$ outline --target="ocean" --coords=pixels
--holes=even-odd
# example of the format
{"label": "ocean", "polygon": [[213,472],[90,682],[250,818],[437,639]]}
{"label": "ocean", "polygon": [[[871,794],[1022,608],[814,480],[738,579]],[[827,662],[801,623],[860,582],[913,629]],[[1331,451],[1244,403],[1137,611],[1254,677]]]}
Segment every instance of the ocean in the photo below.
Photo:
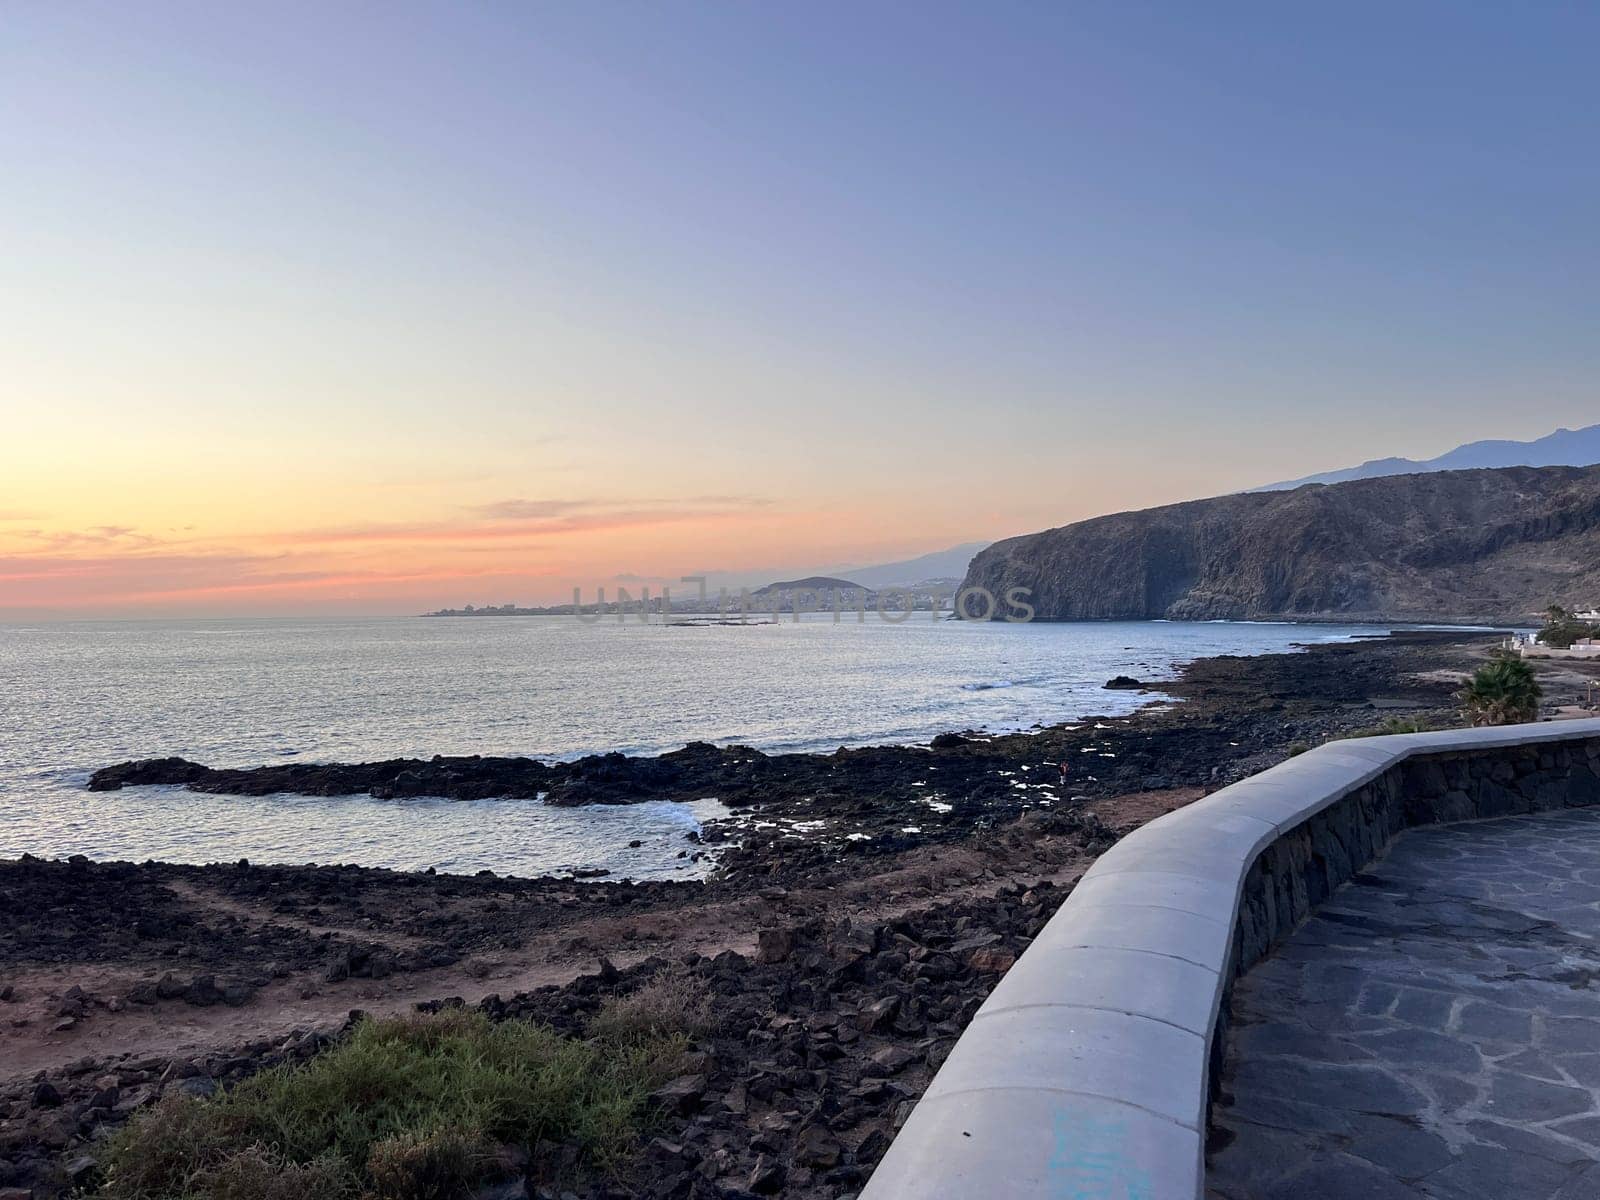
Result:
{"label": "ocean", "polygon": [[527,617],[207,620],[0,624],[0,857],[86,855],[95,859],[352,863],[393,868],[531,875],[580,868],[635,878],[684,878],[706,869],[686,855],[686,835],[726,811],[716,799],[563,810],[525,801],[208,796],[165,787],[90,794],[84,785],[93,769],[126,759],[178,755],[215,766],[481,753],[566,758],[597,752],[655,753],[695,740],[799,751],[928,739],[946,730],[1009,730],[1131,711],[1154,697],[1102,688],[1117,673],[1159,682],[1198,656],[1279,652],[1295,645],[1383,633],[1388,627],[1243,623],[1003,624],[948,621],[917,612],[902,623],[835,621],[825,613],[763,626],[671,625]]}

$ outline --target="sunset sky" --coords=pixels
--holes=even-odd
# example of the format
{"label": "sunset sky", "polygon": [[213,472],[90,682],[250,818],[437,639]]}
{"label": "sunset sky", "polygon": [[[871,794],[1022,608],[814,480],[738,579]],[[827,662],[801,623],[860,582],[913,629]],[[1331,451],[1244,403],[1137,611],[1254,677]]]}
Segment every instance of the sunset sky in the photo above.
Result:
{"label": "sunset sky", "polygon": [[174,3],[9,3],[0,18],[0,618],[413,612],[445,605],[565,600],[574,584],[861,565],[1397,454],[1425,458],[1477,437],[1531,437],[1600,420],[1600,121],[1593,72],[1600,8],[1549,4],[1284,4]]}

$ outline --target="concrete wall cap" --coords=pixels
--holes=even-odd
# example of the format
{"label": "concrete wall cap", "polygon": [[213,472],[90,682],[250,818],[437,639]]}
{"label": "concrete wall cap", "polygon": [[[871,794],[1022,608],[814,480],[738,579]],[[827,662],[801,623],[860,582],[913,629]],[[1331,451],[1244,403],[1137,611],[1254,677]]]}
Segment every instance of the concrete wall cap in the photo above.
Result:
{"label": "concrete wall cap", "polygon": [[1076,946],[1036,946],[1027,951],[1028,968],[1010,971],[976,1014],[981,1017],[1014,1009],[1063,1006],[1121,1011],[1178,1027],[1201,1037],[1208,1037],[1221,995],[1221,973],[1174,956],[1121,948]]}
{"label": "concrete wall cap", "polygon": [[1173,1078],[1205,1073],[1206,1037],[1144,1016],[1098,1008],[1053,1006],[1009,1009],[975,1018],[924,1095],[929,1101],[961,1092],[1058,1088],[1134,1107],[1198,1131],[1203,1127],[1204,1095],[1171,1086]]}
{"label": "concrete wall cap", "polygon": [[[1139,951],[1180,959],[1220,974],[1228,959],[1234,933],[1233,918],[1213,913],[1203,915],[1159,906],[1121,902],[1065,906],[1046,926],[1030,948],[1097,947]],[[1130,1003],[1121,1007],[1134,1012],[1138,1004]]]}
{"label": "concrete wall cap", "polygon": [[1227,881],[1153,869],[1130,869],[1123,871],[1098,871],[1091,869],[1079,882],[1072,892],[1071,900],[1074,905],[1086,907],[1113,904],[1141,905],[1173,909],[1210,917],[1219,911],[1235,911],[1241,881]]}

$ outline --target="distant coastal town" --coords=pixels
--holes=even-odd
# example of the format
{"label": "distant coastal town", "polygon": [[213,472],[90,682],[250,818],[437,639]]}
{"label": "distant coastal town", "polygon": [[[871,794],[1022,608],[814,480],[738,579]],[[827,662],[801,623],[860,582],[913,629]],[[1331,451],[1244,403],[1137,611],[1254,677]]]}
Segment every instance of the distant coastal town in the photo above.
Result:
{"label": "distant coastal town", "polygon": [[951,610],[961,581],[954,579],[932,579],[906,586],[874,589],[840,578],[817,576],[770,583],[759,588],[675,594],[668,588],[654,593],[647,585],[636,591],[620,586],[608,597],[606,587],[596,588],[593,599],[584,600],[575,588],[575,603],[541,606],[524,606],[514,603],[442,609],[422,615],[430,617],[504,617],[577,616],[592,619],[598,617],[700,616],[727,617],[835,612],[843,613],[883,613],[940,612]]}

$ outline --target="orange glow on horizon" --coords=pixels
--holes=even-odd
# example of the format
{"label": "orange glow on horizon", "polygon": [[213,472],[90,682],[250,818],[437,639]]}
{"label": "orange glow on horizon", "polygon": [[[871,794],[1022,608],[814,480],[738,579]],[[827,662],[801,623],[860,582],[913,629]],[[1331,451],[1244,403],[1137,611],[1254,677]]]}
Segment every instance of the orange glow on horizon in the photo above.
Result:
{"label": "orange glow on horizon", "polygon": [[[135,525],[53,528],[35,522],[0,521],[0,617],[300,613],[316,611],[413,612],[472,603],[564,604],[578,586],[591,596],[597,586],[679,585],[681,575],[697,572],[781,571],[789,564],[884,560],[902,555],[903,541],[845,543],[838,531],[867,532],[846,512],[756,504],[731,508],[687,501],[648,508],[619,504],[537,520],[487,518],[360,524],[227,534],[194,530],[148,535]],[[905,555],[943,547],[936,541],[904,550]]]}

